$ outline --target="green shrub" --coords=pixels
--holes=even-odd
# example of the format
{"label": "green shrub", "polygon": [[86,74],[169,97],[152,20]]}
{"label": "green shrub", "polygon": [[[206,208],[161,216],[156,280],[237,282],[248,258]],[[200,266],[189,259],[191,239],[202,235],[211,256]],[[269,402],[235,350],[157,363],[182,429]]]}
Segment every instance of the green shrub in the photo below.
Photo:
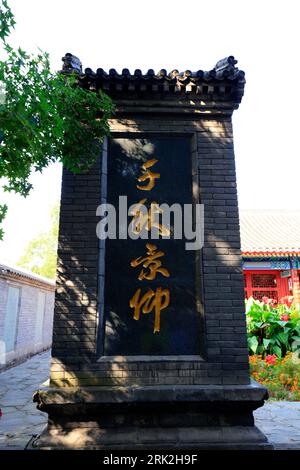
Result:
{"label": "green shrub", "polygon": [[300,312],[292,305],[282,304],[275,306],[271,299],[264,298],[260,301],[251,298],[246,301],[247,332],[248,340],[248,346],[250,355],[257,354],[263,357],[274,354],[278,357],[284,357],[288,351],[296,351],[300,346]]}

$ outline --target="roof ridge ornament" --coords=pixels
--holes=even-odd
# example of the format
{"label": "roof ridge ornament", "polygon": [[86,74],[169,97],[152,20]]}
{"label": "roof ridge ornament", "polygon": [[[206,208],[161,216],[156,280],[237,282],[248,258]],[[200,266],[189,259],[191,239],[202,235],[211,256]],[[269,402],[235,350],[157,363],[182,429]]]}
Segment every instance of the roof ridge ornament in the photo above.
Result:
{"label": "roof ridge ornament", "polygon": [[225,58],[218,61],[214,68],[215,71],[218,72],[224,71],[226,70],[230,72],[238,68],[234,66],[239,62],[233,57],[235,56],[229,56]]}
{"label": "roof ridge ornament", "polygon": [[62,68],[62,72],[65,73],[70,73],[75,72],[79,74],[82,73],[82,64],[79,58],[70,53],[66,53],[64,57],[62,57],[63,64]]}

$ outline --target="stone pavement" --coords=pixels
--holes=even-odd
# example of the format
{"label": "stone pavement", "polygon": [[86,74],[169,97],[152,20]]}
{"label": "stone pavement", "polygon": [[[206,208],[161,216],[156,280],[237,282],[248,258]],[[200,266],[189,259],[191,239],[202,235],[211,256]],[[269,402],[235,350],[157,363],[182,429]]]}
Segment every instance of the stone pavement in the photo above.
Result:
{"label": "stone pavement", "polygon": [[265,405],[254,412],[256,426],[267,436],[269,441],[274,445],[275,449],[282,450],[291,449],[300,450],[300,402],[276,401],[268,401]]}
{"label": "stone pavement", "polygon": [[0,418],[0,449],[6,449],[11,450],[18,449],[22,450],[26,445],[32,436],[41,432],[46,423],[47,415],[37,410],[36,405],[32,400],[32,395],[37,389],[43,385],[47,385],[49,375],[50,359],[50,350],[41,354],[36,355],[25,362],[0,373],[0,407],[3,414]]}
{"label": "stone pavement", "polygon": [[[32,395],[39,387],[47,385],[49,375],[50,351],[37,355],[23,363],[0,374],[0,405],[3,415],[0,419],[0,450],[7,449],[23,450],[32,436],[40,433],[46,424],[47,415],[36,409],[36,404],[32,402]],[[270,402],[254,412],[256,424],[274,445],[276,449],[300,449],[300,402]]]}

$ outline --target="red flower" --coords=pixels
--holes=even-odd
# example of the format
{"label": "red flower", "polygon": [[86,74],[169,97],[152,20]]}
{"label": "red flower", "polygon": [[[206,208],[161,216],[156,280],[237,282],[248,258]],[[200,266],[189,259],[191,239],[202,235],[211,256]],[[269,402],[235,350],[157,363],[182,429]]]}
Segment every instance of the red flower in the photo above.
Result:
{"label": "red flower", "polygon": [[290,315],[288,314],[282,314],[280,318],[282,322],[283,321],[289,321],[290,317]]}
{"label": "red flower", "polygon": [[265,304],[268,304],[268,297],[267,296],[263,296],[262,298],[262,302]]}
{"label": "red flower", "polygon": [[277,358],[275,354],[271,355],[267,355],[265,359],[265,361],[268,365],[275,364],[276,364],[276,362]]}
{"label": "red flower", "polygon": [[285,304],[289,309],[293,303],[294,299],[294,297],[292,296],[284,296],[286,297],[282,297],[280,301],[281,304]]}

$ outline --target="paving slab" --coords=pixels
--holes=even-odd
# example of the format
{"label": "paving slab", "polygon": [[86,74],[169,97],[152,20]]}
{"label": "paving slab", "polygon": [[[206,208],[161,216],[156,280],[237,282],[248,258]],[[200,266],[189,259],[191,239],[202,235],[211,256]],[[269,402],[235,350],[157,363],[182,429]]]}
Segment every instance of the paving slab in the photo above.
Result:
{"label": "paving slab", "polygon": [[[47,384],[49,380],[50,356],[50,350],[31,358],[25,362],[12,368],[0,373],[0,405],[3,415],[0,419],[0,449],[23,450],[33,435],[39,435],[46,425],[47,415],[36,409],[36,404],[32,402],[32,395],[38,388]],[[255,424],[268,438],[277,450],[295,449],[300,450],[300,402],[270,401],[254,412]]]}

